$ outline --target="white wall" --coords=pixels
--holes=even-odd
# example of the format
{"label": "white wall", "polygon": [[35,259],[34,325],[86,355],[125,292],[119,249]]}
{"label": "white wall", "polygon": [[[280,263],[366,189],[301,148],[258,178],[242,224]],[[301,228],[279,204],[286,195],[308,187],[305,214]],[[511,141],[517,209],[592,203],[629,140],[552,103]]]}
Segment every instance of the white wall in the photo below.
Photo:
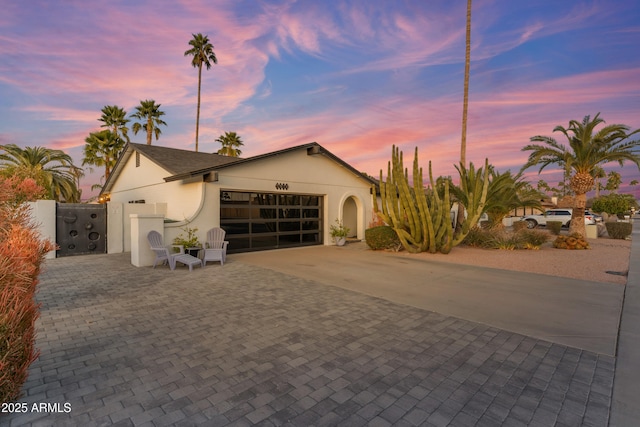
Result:
{"label": "white wall", "polygon": [[167,207],[166,214],[167,218],[179,221],[192,217],[198,209],[201,201],[202,189],[202,183],[200,177],[194,181],[190,182],[180,181],[166,182],[163,180],[171,174],[142,155],[140,157],[140,166],[136,167],[136,154],[130,156],[113,186],[110,193],[110,201],[127,204],[132,201],[145,200],[146,204],[164,203]]}
{"label": "white wall", "polygon": [[[38,231],[43,239],[47,239],[55,243],[56,241],[56,202],[52,200],[39,200],[35,202],[29,202],[32,220]],[[54,259],[56,256],[56,250],[46,253],[46,259]]]}

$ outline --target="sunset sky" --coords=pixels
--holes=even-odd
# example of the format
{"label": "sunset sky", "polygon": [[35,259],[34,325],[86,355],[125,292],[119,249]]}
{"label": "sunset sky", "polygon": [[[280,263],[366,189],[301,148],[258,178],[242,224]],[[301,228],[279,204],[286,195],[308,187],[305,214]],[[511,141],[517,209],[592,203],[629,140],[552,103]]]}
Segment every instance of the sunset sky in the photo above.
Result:
{"label": "sunset sky", "polygon": [[[22,1],[0,0],[0,143],[63,149],[80,165],[85,138],[99,127],[100,110],[106,105],[118,105],[131,114],[142,99],[154,99],[167,114],[157,145],[194,150],[198,72],[183,55],[194,32],[209,35],[219,63],[203,73],[199,151],[216,152],[220,146],[214,140],[226,131],[238,132],[244,142],[243,158],[315,141],[360,170],[376,176],[389,160],[393,143],[410,155],[417,145],[424,168],[431,159],[435,175],[455,175],[454,164],[459,160],[463,90],[466,0],[356,0],[352,1],[282,0],[134,0]],[[621,123],[640,129],[640,2],[636,0],[473,0],[470,94],[467,159],[479,165],[486,158],[500,170],[518,171],[528,156],[521,149],[533,135],[553,135],[553,127],[600,112],[608,124]],[[640,177],[637,167],[627,162],[621,170],[615,163],[608,168],[622,172],[624,184]],[[553,167],[539,177],[535,168],[526,175],[534,184],[541,177],[555,185],[561,176]],[[103,171],[97,170],[82,181],[83,199],[92,194],[89,187],[99,181]],[[131,134],[133,142],[145,143],[145,133]],[[640,197],[640,187],[622,189]]]}

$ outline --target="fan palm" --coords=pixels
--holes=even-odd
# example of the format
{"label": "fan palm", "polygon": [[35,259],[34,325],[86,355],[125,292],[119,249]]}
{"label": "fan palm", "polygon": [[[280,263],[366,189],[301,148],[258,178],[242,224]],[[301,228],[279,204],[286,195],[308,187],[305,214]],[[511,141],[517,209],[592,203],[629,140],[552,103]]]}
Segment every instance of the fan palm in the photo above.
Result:
{"label": "fan palm", "polygon": [[125,143],[119,136],[108,129],[97,132],[91,133],[85,140],[83,165],[92,165],[105,168],[104,179],[108,179],[120,153],[124,147]]}
{"label": "fan palm", "polygon": [[32,178],[45,189],[49,199],[71,203],[76,203],[80,201],[80,192],[78,188],[77,181],[82,174],[79,168],[74,165],[71,157],[62,151],[43,147],[28,147],[22,148],[14,144],[7,144],[0,147],[0,173],[4,176],[17,176],[21,178]]}
{"label": "fan palm", "polygon": [[632,161],[640,170],[640,140],[629,140],[639,130],[629,133],[629,127],[621,124],[606,125],[598,130],[594,129],[599,125],[605,123],[599,113],[591,120],[590,116],[585,116],[582,122],[571,120],[568,127],[556,126],[553,132],[560,132],[567,138],[569,146],[562,145],[552,137],[544,136],[535,136],[531,138],[531,142],[539,142],[543,144],[530,144],[524,147],[521,151],[530,151],[528,160],[521,171],[536,165],[540,165],[539,172],[551,164],[559,165],[573,172],[569,184],[575,195],[572,218],[570,225],[570,232],[585,235],[584,214],[586,203],[586,193],[592,189],[595,183],[594,176],[597,166],[611,162],[617,162],[622,166],[625,161]]}
{"label": "fan palm", "polygon": [[184,56],[192,56],[192,60],[191,63],[194,68],[198,67],[198,86],[197,109],[195,144],[195,151],[198,152],[199,123],[201,99],[201,84],[202,68],[204,64],[208,71],[211,67],[212,63],[217,64],[217,59],[213,50],[214,46],[210,42],[207,36],[197,33],[199,34],[192,34],[193,38],[189,42],[191,49],[184,52]]}
{"label": "fan palm", "polygon": [[132,129],[135,135],[143,128],[147,131],[147,145],[151,145],[152,139],[152,135],[155,134],[156,142],[162,132],[158,126],[167,125],[160,117],[166,114],[162,111],[160,111],[160,104],[155,104],[155,100],[147,100],[143,101],[140,101],[140,105],[135,107],[137,112],[130,116],[142,121],[133,124]]}
{"label": "fan palm", "polygon": [[243,152],[238,148],[244,145],[240,137],[234,132],[225,132],[225,134],[220,136],[216,141],[222,145],[222,148],[217,151],[217,154],[228,156],[239,157]]}
{"label": "fan palm", "polygon": [[105,127],[111,130],[112,133],[122,138],[127,142],[131,142],[128,136],[128,127],[126,126],[129,121],[126,117],[126,111],[122,108],[115,105],[110,106],[105,106],[101,111],[102,115],[98,120],[104,123],[101,127]]}

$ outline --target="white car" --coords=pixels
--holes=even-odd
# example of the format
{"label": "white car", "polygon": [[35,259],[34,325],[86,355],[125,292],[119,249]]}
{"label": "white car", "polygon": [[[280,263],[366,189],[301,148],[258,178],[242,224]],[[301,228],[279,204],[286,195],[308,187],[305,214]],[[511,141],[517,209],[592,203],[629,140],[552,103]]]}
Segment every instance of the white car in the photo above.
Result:
{"label": "white car", "polygon": [[[563,227],[569,227],[572,216],[572,209],[553,209],[547,210],[544,214],[534,215],[526,215],[521,219],[527,222],[527,227],[532,229],[540,225],[546,226],[548,221],[561,221]],[[597,224],[595,218],[590,214],[585,214],[585,225]]]}

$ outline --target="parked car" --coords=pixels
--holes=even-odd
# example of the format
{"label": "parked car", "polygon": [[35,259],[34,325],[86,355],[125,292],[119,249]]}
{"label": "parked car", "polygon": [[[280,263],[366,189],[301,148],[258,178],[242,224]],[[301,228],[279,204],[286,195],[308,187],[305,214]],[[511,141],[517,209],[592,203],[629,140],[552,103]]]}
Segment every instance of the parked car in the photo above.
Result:
{"label": "parked car", "polygon": [[[526,215],[521,219],[527,222],[527,227],[531,229],[541,225],[545,227],[548,221],[561,221],[563,227],[569,227],[572,216],[572,209],[553,209],[547,210],[544,214],[532,215]],[[585,224],[589,225],[597,223],[592,214],[587,215],[585,211]]]}
{"label": "parked car", "polygon": [[593,213],[588,210],[585,210],[585,217],[589,216],[593,218],[594,219],[596,223],[602,223],[603,221],[603,217],[600,215]]}

